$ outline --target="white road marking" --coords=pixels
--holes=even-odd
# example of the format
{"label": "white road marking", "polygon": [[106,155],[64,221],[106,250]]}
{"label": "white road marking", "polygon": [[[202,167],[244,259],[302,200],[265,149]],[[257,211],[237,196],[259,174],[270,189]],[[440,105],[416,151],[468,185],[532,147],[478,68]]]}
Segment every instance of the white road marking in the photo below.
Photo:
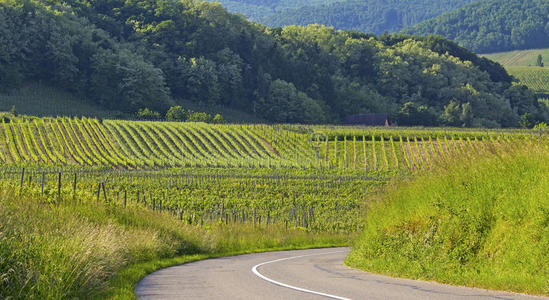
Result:
{"label": "white road marking", "polygon": [[345,252],[346,251],[333,251],[335,252],[330,252],[315,254],[303,255],[285,258],[279,259],[261,263],[256,265],[251,269],[254,274],[264,280],[277,285],[291,289],[303,292],[322,296],[334,299],[343,300],[351,300],[351,299],[334,295],[324,293],[310,290],[293,286],[273,280],[261,274],[258,270],[259,267],[269,264],[282,261],[295,259],[304,257],[325,255],[330,254]]}

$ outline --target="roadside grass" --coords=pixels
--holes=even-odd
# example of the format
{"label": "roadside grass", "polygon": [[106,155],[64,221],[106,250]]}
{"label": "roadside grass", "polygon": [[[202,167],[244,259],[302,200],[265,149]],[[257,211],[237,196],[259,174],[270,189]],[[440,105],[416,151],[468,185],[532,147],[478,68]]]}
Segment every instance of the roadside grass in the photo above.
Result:
{"label": "roadside grass", "polygon": [[26,196],[19,196],[17,190],[2,188],[0,192],[0,299],[34,298],[39,299],[96,298],[124,299],[132,298],[135,285],[143,276],[159,268],[207,257],[276,249],[293,249],[320,246],[339,246],[348,244],[349,235],[339,234],[316,234],[297,229],[288,230],[275,226],[256,228],[252,226],[219,224],[210,228],[203,228],[184,224],[171,216],[146,210],[130,208],[126,209],[96,204],[60,204],[54,205]]}
{"label": "roadside grass", "polygon": [[469,158],[459,157],[443,162],[433,170],[416,176],[411,179],[397,179],[369,208],[365,222],[365,230],[355,242],[351,253],[346,260],[347,265],[368,271],[394,276],[436,281],[451,284],[544,295],[549,295],[549,149],[545,144],[526,143],[503,149],[490,148]]}

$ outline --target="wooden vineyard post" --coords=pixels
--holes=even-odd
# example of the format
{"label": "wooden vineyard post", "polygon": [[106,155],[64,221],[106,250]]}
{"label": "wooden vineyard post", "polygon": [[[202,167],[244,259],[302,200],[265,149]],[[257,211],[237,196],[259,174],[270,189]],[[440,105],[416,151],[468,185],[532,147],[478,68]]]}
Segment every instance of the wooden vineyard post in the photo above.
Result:
{"label": "wooden vineyard post", "polygon": [[104,197],[105,203],[108,203],[108,200],[106,192],[105,183],[103,182],[101,183]]}
{"label": "wooden vineyard post", "polygon": [[126,208],[127,204],[127,190],[124,190],[124,208]]}
{"label": "wooden vineyard post", "polygon": [[58,197],[60,201],[61,198],[61,176],[62,176],[61,172],[59,172],[58,177]]}
{"label": "wooden vineyard post", "polygon": [[23,186],[24,176],[25,172],[25,168],[22,168],[22,169],[20,184],[21,189]]}
{"label": "wooden vineyard post", "polygon": [[42,172],[41,188],[41,197],[43,197],[44,191],[45,175],[45,174],[46,173]]}
{"label": "wooden vineyard post", "polygon": [[97,194],[97,203],[99,203],[100,199],[100,193],[101,187],[101,183],[98,183]]}
{"label": "wooden vineyard post", "polygon": [[74,176],[73,187],[73,202],[76,196],[76,189],[77,179],[77,175],[75,172]]}

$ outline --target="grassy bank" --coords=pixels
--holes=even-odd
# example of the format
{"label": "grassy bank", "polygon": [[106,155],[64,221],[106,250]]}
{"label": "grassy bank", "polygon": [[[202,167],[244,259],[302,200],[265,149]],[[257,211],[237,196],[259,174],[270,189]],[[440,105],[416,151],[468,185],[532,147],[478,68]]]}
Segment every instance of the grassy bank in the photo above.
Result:
{"label": "grassy bank", "polygon": [[347,243],[348,235],[330,234],[314,234],[301,230],[286,230],[278,226],[258,227],[243,225],[218,225],[210,227],[199,227],[182,223],[172,216],[137,208],[126,209],[100,204],[62,204],[52,205],[31,197],[21,196],[12,189],[1,189],[0,194],[0,298],[14,298],[57,299],[98,297],[103,298],[121,298],[132,297],[134,284],[144,275],[160,267],[220,254],[250,252],[267,249],[341,245]]}
{"label": "grassy bank", "polygon": [[368,211],[364,232],[358,240],[346,262],[350,266],[374,272],[397,276],[494,289],[549,295],[549,209],[549,148],[534,144],[523,144],[514,149],[490,150],[466,160],[462,157],[451,160],[432,171],[405,182],[396,182],[393,189],[386,192]]}

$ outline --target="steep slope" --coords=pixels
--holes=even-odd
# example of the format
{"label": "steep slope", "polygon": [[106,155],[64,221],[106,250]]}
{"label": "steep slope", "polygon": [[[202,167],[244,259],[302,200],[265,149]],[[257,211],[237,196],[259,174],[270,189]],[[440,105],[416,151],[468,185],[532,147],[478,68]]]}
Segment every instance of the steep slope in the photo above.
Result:
{"label": "steep slope", "polygon": [[489,53],[520,49],[544,48],[549,47],[549,2],[544,0],[488,0],[473,3],[462,8],[445,14],[404,30],[405,33],[424,35],[429,34],[438,34],[455,41],[467,48],[480,53]]}

